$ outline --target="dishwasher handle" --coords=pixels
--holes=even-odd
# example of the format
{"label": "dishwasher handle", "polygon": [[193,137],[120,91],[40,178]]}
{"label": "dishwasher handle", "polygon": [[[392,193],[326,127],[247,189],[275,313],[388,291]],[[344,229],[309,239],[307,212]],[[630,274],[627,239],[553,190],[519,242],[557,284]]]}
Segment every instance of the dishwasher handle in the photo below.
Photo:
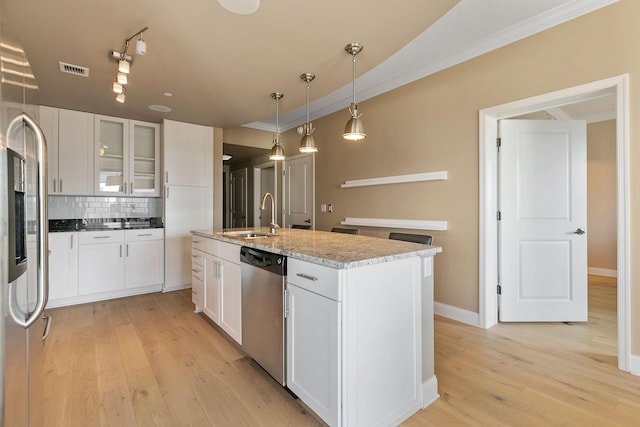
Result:
{"label": "dishwasher handle", "polygon": [[259,267],[270,267],[272,264],[272,259],[269,255],[264,253],[261,251],[257,251],[250,248],[245,247],[241,253],[242,257],[242,261],[248,264]]}

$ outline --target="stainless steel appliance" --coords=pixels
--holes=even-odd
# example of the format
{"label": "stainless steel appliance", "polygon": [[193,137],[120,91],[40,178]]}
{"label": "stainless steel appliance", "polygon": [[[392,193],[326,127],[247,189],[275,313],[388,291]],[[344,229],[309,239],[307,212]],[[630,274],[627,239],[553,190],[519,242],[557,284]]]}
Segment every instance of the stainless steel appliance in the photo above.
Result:
{"label": "stainless steel appliance", "polygon": [[284,317],[286,262],[285,256],[246,247],[241,247],[240,257],[241,261],[242,311],[242,347],[257,363],[282,385],[286,386],[285,342],[286,334]]}
{"label": "stainless steel appliance", "polygon": [[[4,1],[0,0],[0,55],[3,61],[0,108],[0,207],[0,305],[2,312],[0,319],[0,405],[0,425],[9,426],[44,425],[43,413],[40,406],[42,394],[42,352],[48,323],[44,314],[48,296],[47,197],[47,152],[46,141],[36,121],[24,112],[35,105],[34,98],[37,88],[25,54],[10,32],[11,23],[6,20]],[[4,68],[10,64],[11,72]]]}

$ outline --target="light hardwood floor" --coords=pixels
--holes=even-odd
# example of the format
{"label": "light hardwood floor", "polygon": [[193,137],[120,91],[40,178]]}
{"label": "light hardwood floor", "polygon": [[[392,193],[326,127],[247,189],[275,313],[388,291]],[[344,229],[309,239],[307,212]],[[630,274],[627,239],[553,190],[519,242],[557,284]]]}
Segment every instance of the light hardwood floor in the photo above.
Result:
{"label": "light hardwood floor", "polygon": [[[49,310],[55,321],[45,347],[46,425],[57,426],[303,426],[323,425],[280,386],[252,363],[241,350],[201,315],[194,314],[189,291],[153,294]],[[573,425],[577,426],[640,425],[640,378],[617,371],[615,283],[591,276],[589,324],[501,324],[488,331],[436,317],[435,328],[436,370],[441,398],[406,421],[403,426],[526,426]]]}

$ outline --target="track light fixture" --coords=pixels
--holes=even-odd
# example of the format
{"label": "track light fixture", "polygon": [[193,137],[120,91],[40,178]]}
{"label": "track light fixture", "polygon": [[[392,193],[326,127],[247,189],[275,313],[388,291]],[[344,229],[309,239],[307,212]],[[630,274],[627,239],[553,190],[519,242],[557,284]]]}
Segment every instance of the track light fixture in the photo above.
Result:
{"label": "track light fixture", "polygon": [[353,87],[353,95],[352,102],[349,107],[349,112],[351,116],[345,127],[343,138],[352,141],[358,141],[364,139],[366,135],[362,121],[360,118],[363,114],[359,114],[355,98],[356,92],[356,55],[363,50],[363,45],[356,42],[346,44],[345,49],[352,57]]}
{"label": "track light fixture", "polygon": [[145,27],[134,34],[125,40],[124,47],[122,52],[115,51],[111,51],[111,57],[118,62],[118,70],[116,80],[112,85],[113,92],[118,93],[116,100],[121,103],[124,103],[126,97],[123,85],[128,83],[128,76],[133,59],[127,52],[129,42],[137,36],[139,38],[136,42],[136,53],[139,55],[146,55],[147,51],[147,46],[142,37],[143,32],[149,28]]}
{"label": "track light fixture", "polygon": [[273,137],[273,144],[270,156],[269,157],[270,160],[279,161],[284,160],[285,158],[284,150],[282,144],[282,137],[279,131],[279,100],[283,98],[284,94],[279,92],[275,92],[270,95],[276,102],[276,131]]}
{"label": "track light fixture", "polygon": [[315,79],[315,75],[311,73],[305,73],[300,75],[301,79],[306,82],[306,122],[303,126],[304,135],[301,140],[299,150],[302,153],[313,153],[318,151],[314,138],[312,134],[315,129],[314,129],[309,117],[309,83]]}

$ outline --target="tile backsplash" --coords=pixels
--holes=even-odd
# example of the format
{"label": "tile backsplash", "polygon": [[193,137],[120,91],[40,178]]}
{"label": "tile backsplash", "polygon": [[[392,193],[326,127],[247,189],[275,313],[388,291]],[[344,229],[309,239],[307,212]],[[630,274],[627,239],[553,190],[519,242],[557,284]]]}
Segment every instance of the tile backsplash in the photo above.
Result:
{"label": "tile backsplash", "polygon": [[49,219],[72,219],[95,218],[142,218],[161,217],[163,213],[163,198],[121,197],[82,196],[48,196],[48,209]]}

